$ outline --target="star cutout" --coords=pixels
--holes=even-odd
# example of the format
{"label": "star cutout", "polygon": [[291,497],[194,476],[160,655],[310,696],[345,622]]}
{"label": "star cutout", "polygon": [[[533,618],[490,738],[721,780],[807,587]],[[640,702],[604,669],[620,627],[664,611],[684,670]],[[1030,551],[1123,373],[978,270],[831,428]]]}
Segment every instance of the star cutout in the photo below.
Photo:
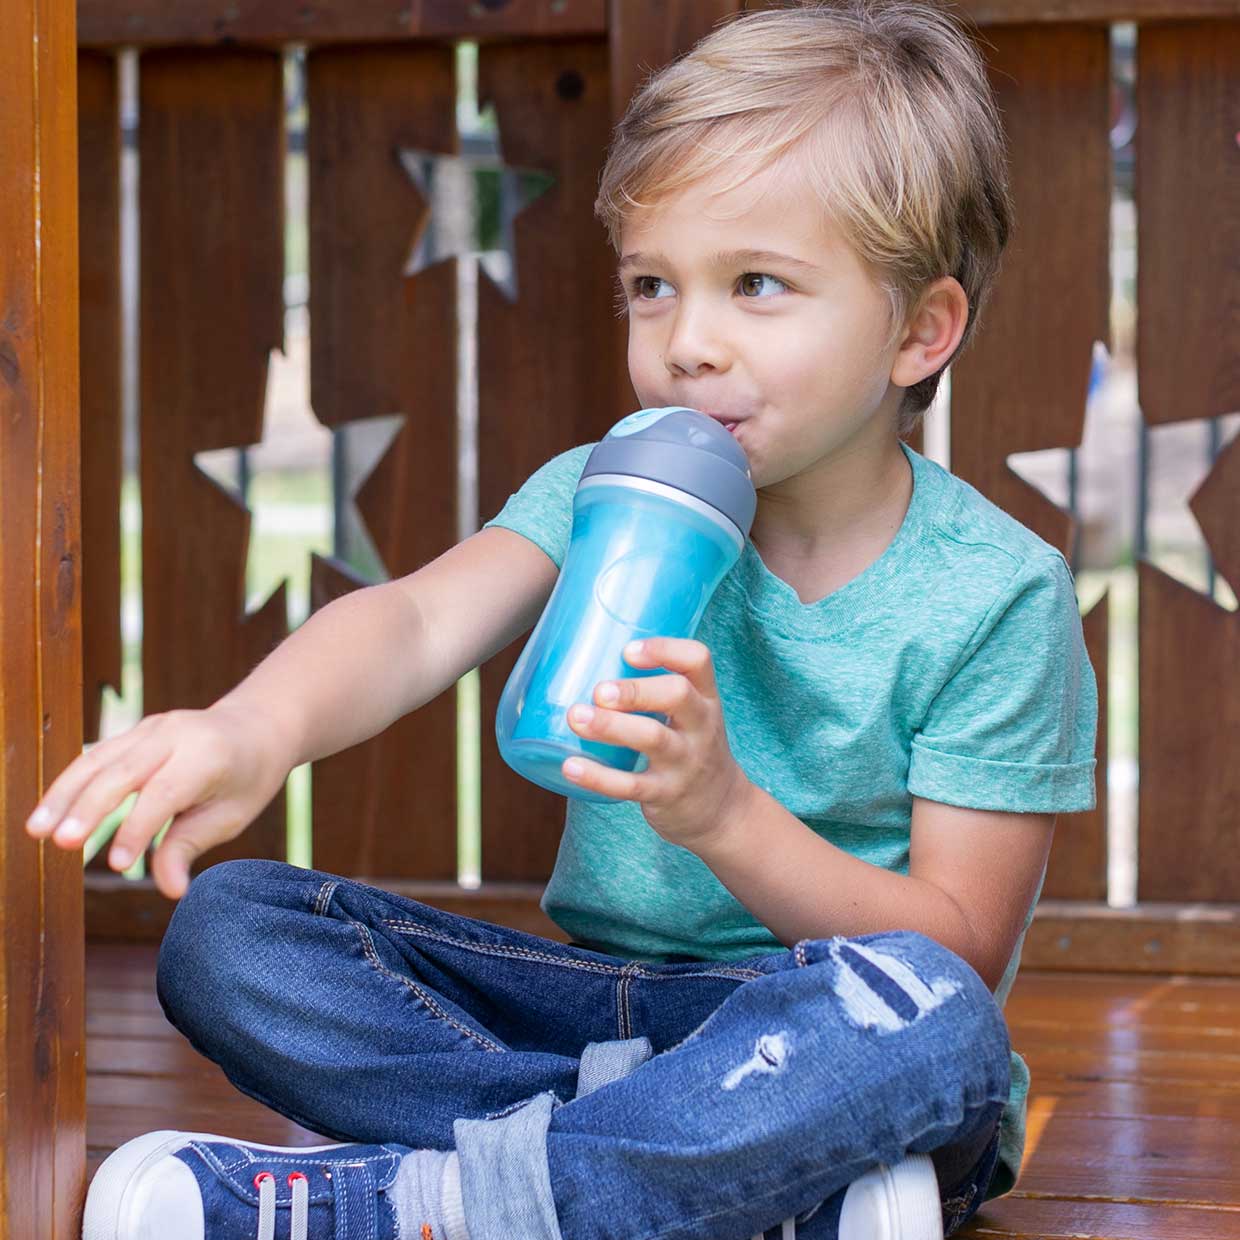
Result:
{"label": "star cutout", "polygon": [[402,272],[407,277],[450,257],[477,255],[479,264],[510,302],[517,299],[513,222],[517,215],[547,191],[557,179],[545,170],[505,165],[503,160],[493,104],[482,110],[484,130],[472,137],[478,149],[464,154],[444,154],[413,148],[398,148],[398,155],[406,172],[430,208]]}
{"label": "star cutout", "polygon": [[[238,506],[251,512],[253,523],[248,546],[246,572],[247,593],[246,614],[257,612],[288,577],[268,554],[258,556],[261,533],[285,532],[278,506],[265,504],[252,509],[246,502],[241,472],[243,463],[251,483],[257,474],[284,472],[290,455],[296,457],[298,473],[319,473],[324,477],[323,493],[338,498],[335,507],[341,525],[335,531],[334,546],[324,545],[321,552],[347,560],[362,576],[385,581],[390,576],[355,504],[355,496],[387,450],[406,418],[401,413],[354,419],[333,431],[314,419],[307,429],[272,436],[273,419],[268,408],[263,415],[264,437],[256,443],[197,452],[192,456],[195,467],[227,493]],[[324,535],[331,538],[333,522],[330,514]],[[306,459],[315,462],[311,471],[303,469]],[[290,617],[290,629],[297,625]]]}
{"label": "star cutout", "polygon": [[[1218,426],[1218,457],[1240,430],[1240,416],[1233,415],[1148,426],[1147,549],[1143,558],[1190,588],[1203,593],[1203,574],[1195,576],[1185,565],[1203,563],[1210,541],[1190,505],[1214,466],[1206,454],[1211,422]],[[1081,567],[1106,571],[1115,569],[1135,543],[1137,490],[1140,484],[1138,455],[1139,425],[1133,427],[1128,417],[1119,428],[1114,406],[1097,397],[1110,359],[1103,345],[1096,343],[1082,439],[1076,449],[1080,481],[1077,506],[1080,528],[1089,531]],[[1012,471],[1066,512],[1070,510],[1067,477],[1069,448],[1053,448],[1009,455],[1006,460]]]}

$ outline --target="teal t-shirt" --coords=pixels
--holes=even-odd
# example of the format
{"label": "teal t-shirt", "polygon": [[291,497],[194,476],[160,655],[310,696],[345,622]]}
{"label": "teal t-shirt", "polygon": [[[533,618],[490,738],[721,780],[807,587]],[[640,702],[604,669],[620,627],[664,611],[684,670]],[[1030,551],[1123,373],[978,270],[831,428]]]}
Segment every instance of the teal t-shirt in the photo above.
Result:
{"label": "teal t-shirt", "polygon": [[[748,777],[821,837],[875,866],[908,874],[912,796],[965,807],[1014,812],[1071,813],[1095,808],[1097,692],[1069,567],[1060,552],[953,474],[901,442],[913,472],[912,500],[896,536],[876,562],[824,598],[803,604],[793,588],[767,568],[750,540],[711,598],[694,637],[710,648],[731,752]],[[603,804],[568,798],[564,833],[540,907],[573,939],[618,956],[656,963],[674,955],[729,962],[785,948],[691,851],[665,841],[646,822],[637,801]],[[562,568],[570,537],[574,491],[594,443],[561,452],[535,472],[485,526],[501,525],[530,539]],[[1011,1097],[1002,1117],[1000,1163],[986,1199],[1008,1192],[1016,1182],[1023,1154],[1029,1075],[1025,1061],[1013,1050]],[[1036,896],[995,998],[1002,1007],[1014,980]]]}

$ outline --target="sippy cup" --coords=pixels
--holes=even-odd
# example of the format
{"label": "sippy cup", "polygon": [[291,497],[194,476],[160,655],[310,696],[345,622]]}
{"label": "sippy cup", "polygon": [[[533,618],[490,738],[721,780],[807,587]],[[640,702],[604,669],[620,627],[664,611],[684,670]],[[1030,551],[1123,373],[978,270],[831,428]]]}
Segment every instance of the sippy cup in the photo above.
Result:
{"label": "sippy cup", "polygon": [[[567,717],[571,705],[591,702],[599,681],[664,674],[664,668],[632,669],[621,654],[628,641],[651,636],[692,637],[717,586],[739,558],[756,510],[756,494],[743,448],[719,422],[695,410],[674,406],[640,410],[617,422],[591,452],[574,495],[570,543],[556,585],[504,688],[496,714],[496,733],[501,756],[514,771],[543,788],[583,800],[614,803],[617,799],[575,785],[561,774],[563,760],[578,754],[617,770],[641,772],[648,764],[646,756],[631,748],[585,739],[572,730]],[[666,724],[664,714],[648,714]]]}

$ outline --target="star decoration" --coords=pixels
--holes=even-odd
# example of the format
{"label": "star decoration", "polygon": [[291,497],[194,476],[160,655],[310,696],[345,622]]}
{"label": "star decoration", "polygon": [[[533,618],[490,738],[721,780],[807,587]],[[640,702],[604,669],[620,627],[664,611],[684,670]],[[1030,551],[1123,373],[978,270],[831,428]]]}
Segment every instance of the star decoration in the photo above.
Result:
{"label": "star decoration", "polygon": [[413,148],[398,148],[398,154],[405,171],[428,204],[430,209],[403,269],[407,277],[450,257],[476,255],[482,268],[511,303],[517,299],[513,219],[555,184],[555,177],[544,170],[506,165],[503,160],[493,104],[481,114],[488,119],[485,130],[473,139],[481,149],[463,154],[444,154]]}
{"label": "star decoration", "polygon": [[[1206,451],[1210,422],[1219,424],[1219,454],[1240,431],[1240,418],[1219,417],[1148,426],[1147,560],[1182,583],[1204,594],[1201,579],[1186,572],[1185,562],[1202,562],[1210,542],[1189,505],[1214,467]],[[1083,484],[1078,489],[1077,514],[1082,528],[1093,531],[1082,567],[1110,571],[1134,543],[1137,518],[1136,494],[1140,484],[1137,450],[1139,424],[1119,437],[1112,414],[1109,419],[1103,401],[1094,398],[1108,360],[1105,348],[1097,343],[1082,440],[1076,448]],[[1011,454],[1005,459],[1012,471],[1066,512],[1069,508],[1066,447]]]}
{"label": "star decoration", "polygon": [[[298,472],[318,472],[324,476],[323,493],[338,497],[334,506],[342,524],[335,530],[334,547],[324,546],[323,551],[347,560],[363,574],[387,581],[389,575],[354,502],[356,494],[386,452],[405,419],[404,413],[356,419],[332,431],[314,419],[310,429],[271,437],[272,419],[265,411],[263,440],[241,448],[236,446],[194,453],[193,465],[228,494],[238,506],[250,511],[255,523],[248,544],[246,572],[247,592],[246,613],[257,611],[288,577],[272,563],[270,555],[258,557],[261,529],[277,520],[269,506],[248,507],[240,471],[242,459],[251,482],[256,474],[282,472],[291,450],[298,460]],[[313,471],[304,471],[301,462],[314,460]],[[358,565],[374,567],[370,574]]]}

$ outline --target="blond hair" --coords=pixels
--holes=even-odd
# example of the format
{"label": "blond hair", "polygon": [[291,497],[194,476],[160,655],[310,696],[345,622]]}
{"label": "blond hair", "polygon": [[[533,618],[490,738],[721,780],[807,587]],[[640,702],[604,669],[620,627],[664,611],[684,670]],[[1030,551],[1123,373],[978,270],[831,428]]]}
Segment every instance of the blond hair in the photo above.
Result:
{"label": "blond hair", "polygon": [[[891,309],[889,347],[896,342],[926,286],[941,276],[954,276],[967,294],[970,317],[953,360],[971,339],[996,276],[1012,224],[1003,134],[983,61],[968,33],[945,10],[922,0],[837,0],[740,13],[725,19],[687,52],[644,80],[614,131],[594,208],[616,250],[626,214],[653,206],[664,196],[725,167],[735,173],[723,188],[733,188],[791,151],[826,212],[888,293]],[[896,431],[903,436],[918,425],[938,387],[941,370],[905,390]]]}

